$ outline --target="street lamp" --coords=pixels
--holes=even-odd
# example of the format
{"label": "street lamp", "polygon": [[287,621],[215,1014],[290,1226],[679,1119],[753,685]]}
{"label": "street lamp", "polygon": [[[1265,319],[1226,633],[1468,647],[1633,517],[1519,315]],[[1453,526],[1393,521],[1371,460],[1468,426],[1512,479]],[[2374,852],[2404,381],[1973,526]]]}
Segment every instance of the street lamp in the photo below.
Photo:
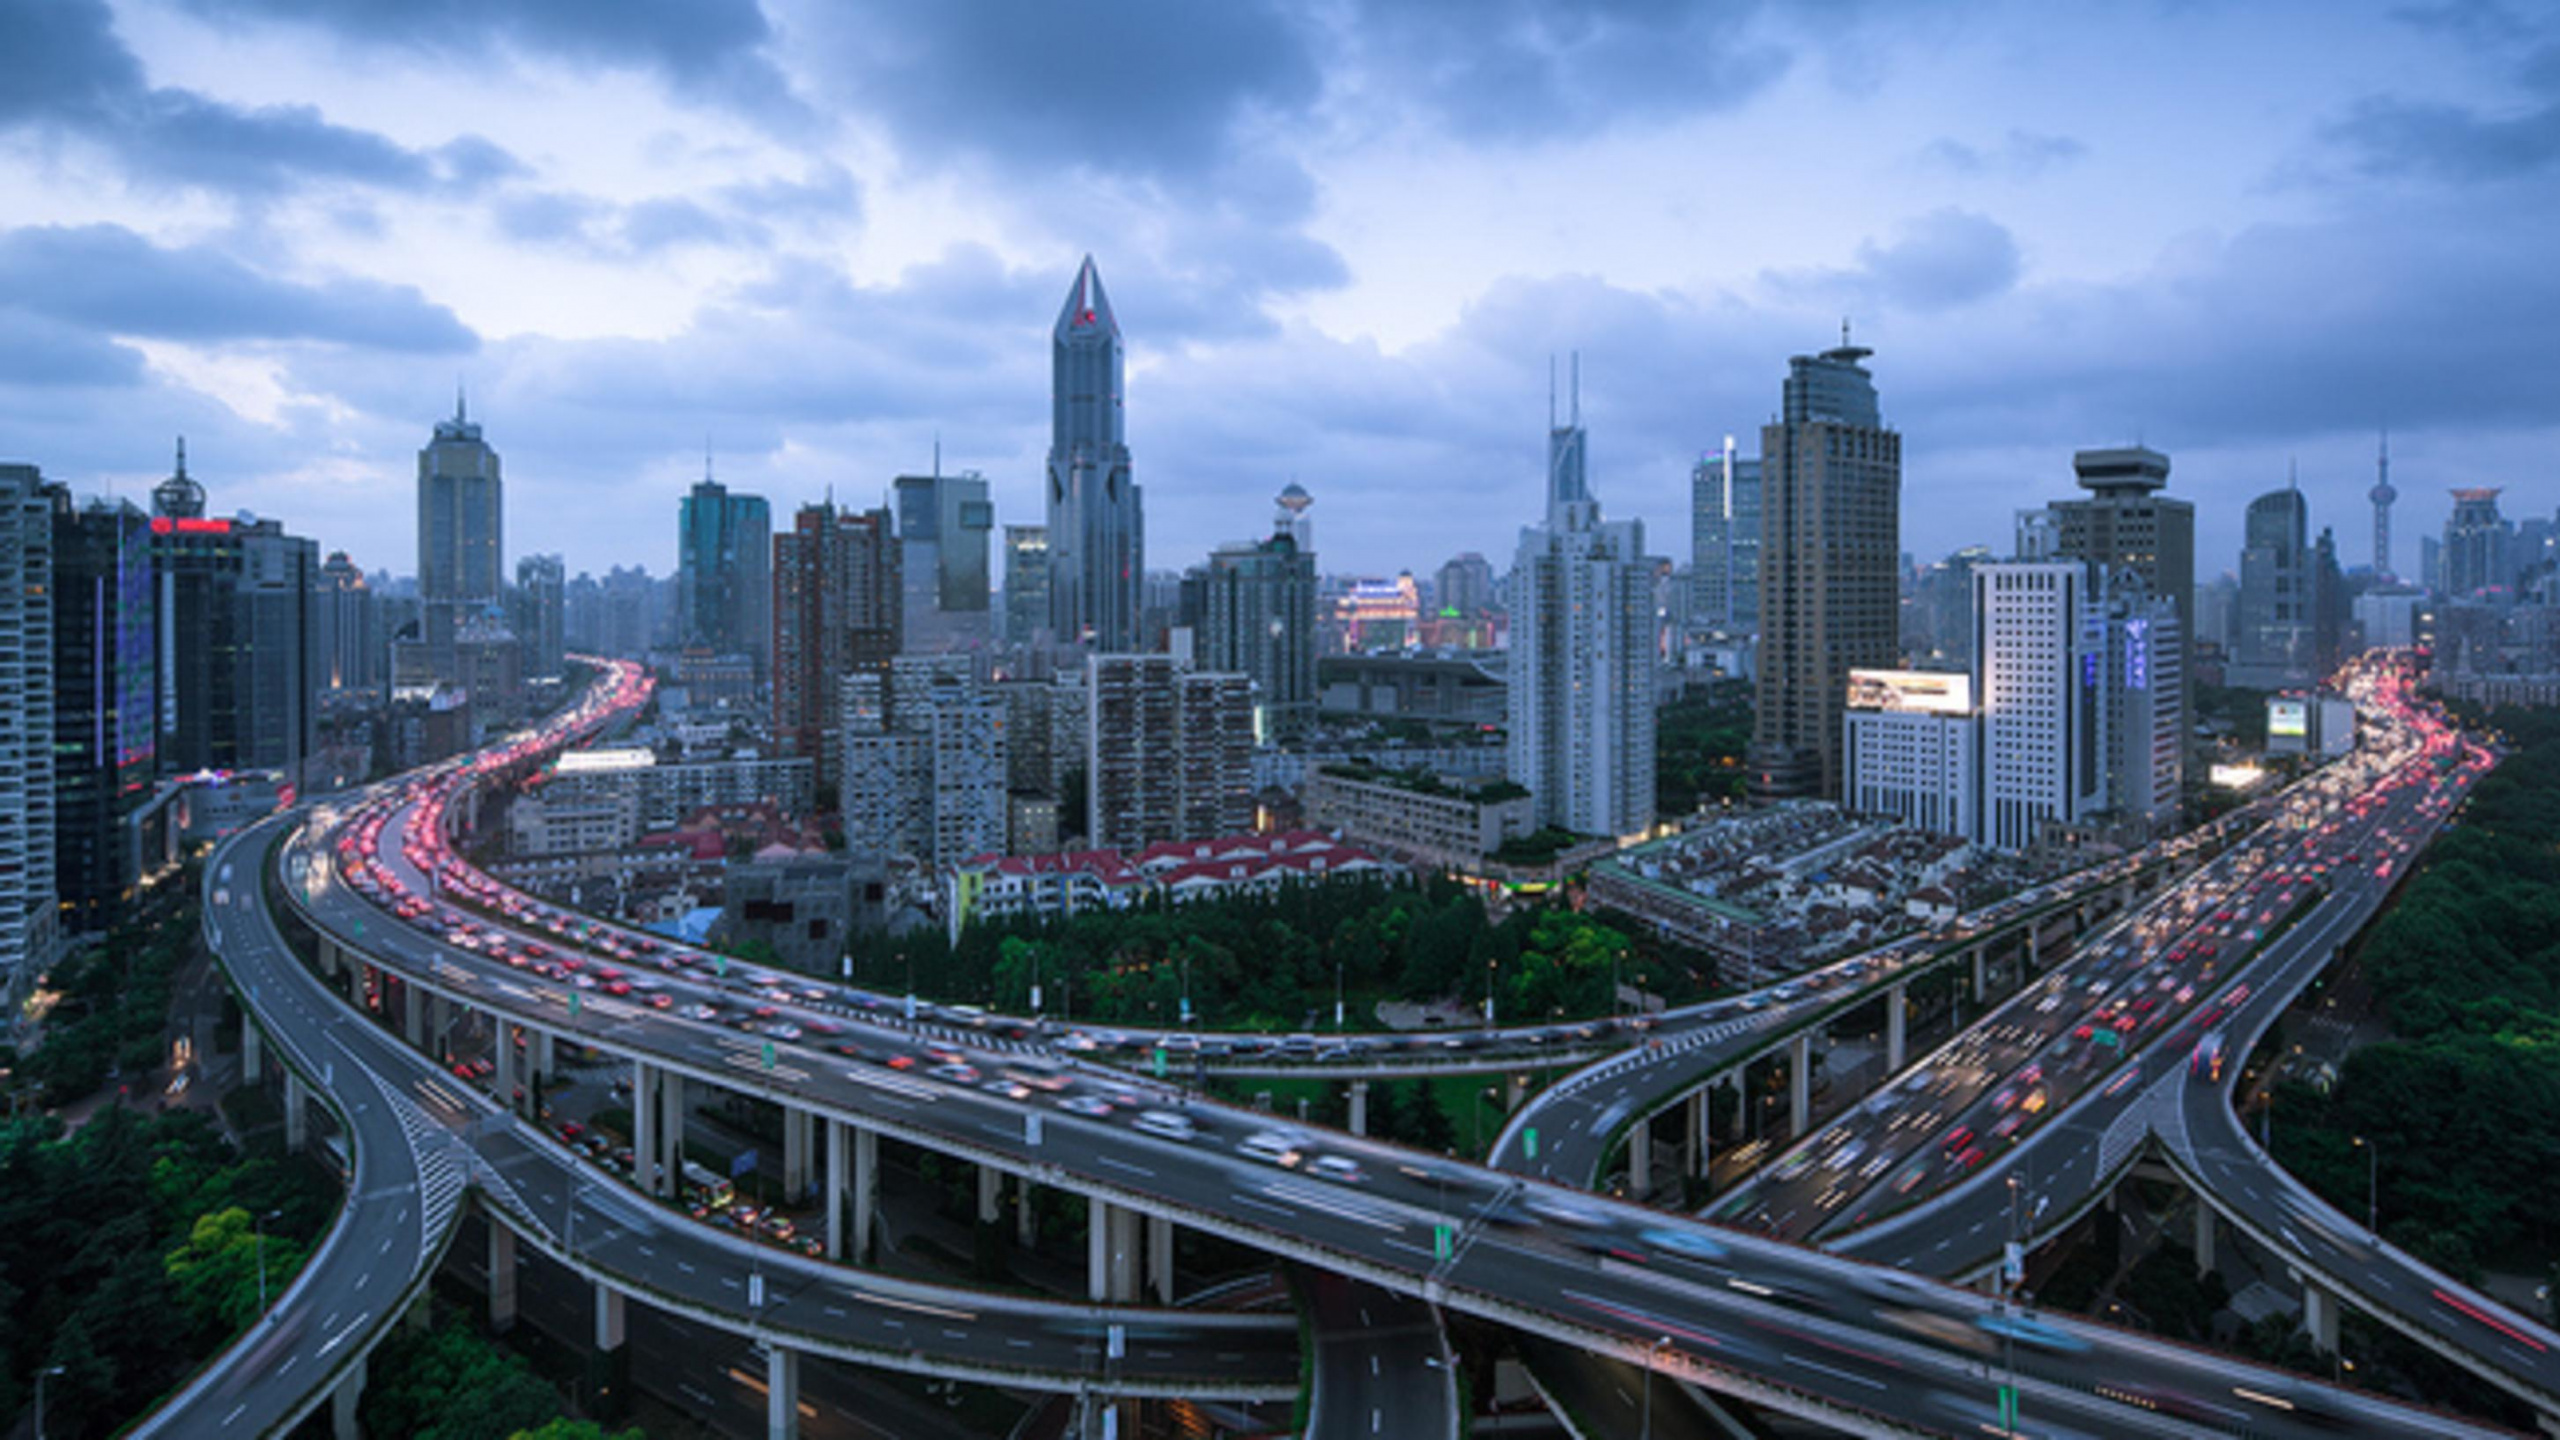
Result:
{"label": "street lamp", "polygon": [[1490,1027],[1495,1024],[1496,1011],[1495,1002],[1495,984],[1498,961],[1489,957],[1487,967],[1487,987],[1484,1011],[1485,1024]]}
{"label": "street lamp", "polygon": [[1337,959],[1336,972],[1336,1001],[1334,1009],[1334,1021],[1337,1034],[1345,1029],[1344,977],[1343,963]]}
{"label": "street lamp", "polygon": [[2354,1146],[2364,1150],[2368,1157],[2368,1229],[2376,1243],[2379,1243],[2378,1215],[2378,1144],[2368,1141],[2366,1137],[2358,1136],[2353,1139]]}
{"label": "street lamp", "polygon": [[1651,1440],[1651,1381],[1658,1355],[1672,1346],[1672,1339],[1666,1335],[1657,1339],[1646,1351],[1643,1401],[1642,1440]]}
{"label": "street lamp", "polygon": [[253,1218],[253,1234],[255,1238],[259,1280],[259,1308],[262,1320],[272,1320],[268,1303],[268,1280],[264,1249],[263,1224],[281,1218],[281,1210],[271,1210]]}
{"label": "street lamp", "polygon": [[34,1440],[42,1440],[45,1432],[45,1382],[48,1377],[66,1373],[67,1366],[55,1365],[38,1371],[36,1376],[34,1414]]}

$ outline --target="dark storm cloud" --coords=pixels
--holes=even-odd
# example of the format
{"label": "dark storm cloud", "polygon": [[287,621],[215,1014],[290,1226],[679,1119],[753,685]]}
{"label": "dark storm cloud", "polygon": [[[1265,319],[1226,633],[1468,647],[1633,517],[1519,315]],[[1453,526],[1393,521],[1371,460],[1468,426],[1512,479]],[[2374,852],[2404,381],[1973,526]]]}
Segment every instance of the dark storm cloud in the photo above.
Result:
{"label": "dark storm cloud", "polygon": [[26,312],[100,332],[196,342],[243,340],[314,340],[412,353],[467,354],[478,340],[447,308],[426,301],[416,289],[354,278],[305,283],[264,275],[207,246],[162,249],[121,226],[95,225],[83,227],[27,227],[0,234],[0,291]]}
{"label": "dark storm cloud", "polygon": [[256,18],[314,27],[351,46],[394,47],[444,57],[486,58],[509,47],[577,62],[647,71],[663,77],[676,92],[771,120],[794,121],[805,118],[782,76],[765,52],[775,36],[757,0],[360,0],[184,0],[188,7],[221,24]]}
{"label": "dark storm cloud", "polygon": [[1371,85],[1423,110],[1467,138],[1517,143],[1576,136],[1618,121],[1735,108],[1784,75],[1790,62],[1787,52],[1753,33],[1760,6],[1632,0],[1429,0],[1368,3],[1344,29],[1343,44],[1378,71]]}
{"label": "dark storm cloud", "polygon": [[1784,271],[1767,277],[1774,291],[1792,299],[1855,309],[1885,307],[1924,312],[1971,304],[2005,293],[2017,283],[2021,264],[2016,242],[2006,228],[1985,216],[1949,208],[1929,212],[1904,224],[1889,244],[1870,239],[1859,244],[1855,268]]}
{"label": "dark storm cloud", "polygon": [[11,305],[0,304],[0,394],[8,387],[23,386],[47,391],[79,387],[128,387],[138,382],[143,376],[143,357],[129,346],[120,345],[77,324],[69,324]]}
{"label": "dark storm cloud", "polygon": [[0,127],[99,144],[116,157],[135,178],[159,185],[197,187],[241,195],[271,194],[319,179],[398,188],[440,184],[469,189],[513,164],[497,146],[470,136],[430,155],[411,151],[373,133],[331,124],[310,106],[239,107],[215,101],[189,90],[149,87],[137,60],[113,30],[111,14],[100,0],[0,0]]}
{"label": "dark storm cloud", "polygon": [[2003,175],[2018,178],[2034,178],[2086,156],[2087,146],[2074,137],[2012,129],[1998,143],[1984,147],[1945,137],[1924,146],[1918,158],[1925,164],[1960,175]]}
{"label": "dark storm cloud", "polygon": [[2356,168],[2365,175],[2465,182],[2504,180],[2544,174],[2560,167],[2560,84],[2549,87],[2553,98],[2539,105],[2491,116],[2472,106],[2381,97],[2365,99],[2329,129],[2329,138],[2348,152]]}

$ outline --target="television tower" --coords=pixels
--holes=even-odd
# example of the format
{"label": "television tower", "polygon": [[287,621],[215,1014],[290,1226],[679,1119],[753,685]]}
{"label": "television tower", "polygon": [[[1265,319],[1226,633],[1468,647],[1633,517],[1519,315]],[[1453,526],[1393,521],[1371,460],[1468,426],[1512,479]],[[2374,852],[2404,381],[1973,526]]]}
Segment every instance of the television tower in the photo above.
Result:
{"label": "television tower", "polygon": [[2392,577],[2391,551],[2390,509],[2397,497],[2397,490],[2390,484],[2387,429],[2382,432],[2377,458],[2377,482],[2368,493],[2373,507],[2373,566],[2377,578]]}

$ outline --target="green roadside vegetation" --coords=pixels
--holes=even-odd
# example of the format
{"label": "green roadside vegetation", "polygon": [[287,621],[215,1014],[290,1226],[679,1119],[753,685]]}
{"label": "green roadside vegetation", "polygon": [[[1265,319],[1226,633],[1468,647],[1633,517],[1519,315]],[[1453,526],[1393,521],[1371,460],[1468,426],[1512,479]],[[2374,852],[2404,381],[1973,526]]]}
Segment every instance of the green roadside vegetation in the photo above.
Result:
{"label": "green roadside vegetation", "polygon": [[[42,1023],[40,1045],[19,1059],[14,1080],[35,1087],[39,1103],[52,1108],[67,1104],[98,1091],[115,1074],[138,1076],[154,1071],[166,1059],[165,1040],[174,977],[194,950],[199,932],[197,905],[187,900],[119,928],[54,966],[43,988],[58,993]],[[195,878],[191,867],[183,882],[191,893]]]}
{"label": "green roadside vegetation", "polygon": [[1746,772],[1742,759],[1753,730],[1754,715],[1750,693],[1737,685],[1682,699],[1656,712],[1656,810],[1666,821],[1691,814],[1703,805],[1744,798]]}
{"label": "green roadside vegetation", "polygon": [[409,1437],[413,1440],[643,1440],[641,1429],[610,1430],[596,1421],[564,1417],[561,1391],[524,1357],[483,1336],[461,1310],[438,1306],[433,1322],[423,1328],[395,1325],[369,1357],[366,1384],[358,1413],[369,1435]]}
{"label": "green roadside vegetation", "polygon": [[2255,689],[2198,684],[2193,690],[2194,705],[2199,723],[2220,722],[2229,726],[2232,739],[2241,748],[2253,752],[2262,750],[2266,742],[2266,703],[2270,692]]}
{"label": "green roadside vegetation", "polygon": [[2291,1079],[2276,1089],[2272,1134],[2278,1160],[2347,1215],[2364,1216],[2372,1183],[2386,1239],[2468,1280],[2490,1269],[2548,1277],[2560,1252],[2560,1188],[2550,1180],[2560,1153],[2560,713],[2504,709],[2495,716],[2514,751],[2479,783],[2461,821],[2431,843],[2397,899],[2365,936],[2356,961],[2394,1035],[2351,1052],[2327,1095]]}
{"label": "green roadside vegetation", "polygon": [[1362,1029],[1379,999],[1443,1000],[1474,1009],[1490,990],[1505,1021],[1606,1016],[1614,1007],[1613,976],[1676,1005],[1711,994],[1715,971],[1707,957],[1603,922],[1560,901],[1516,905],[1497,923],[1476,893],[1446,877],[1401,884],[1355,878],[1285,886],[1272,893],[1082,913],[1066,919],[1025,918],[972,924],[954,946],[940,931],[857,937],[852,980],[867,987],[1028,1014],[1035,980],[1047,1012],[1085,1022],[1169,1028],[1179,1024],[1186,993],[1198,1027],[1227,1030],[1328,1030],[1338,985],[1349,1023]]}

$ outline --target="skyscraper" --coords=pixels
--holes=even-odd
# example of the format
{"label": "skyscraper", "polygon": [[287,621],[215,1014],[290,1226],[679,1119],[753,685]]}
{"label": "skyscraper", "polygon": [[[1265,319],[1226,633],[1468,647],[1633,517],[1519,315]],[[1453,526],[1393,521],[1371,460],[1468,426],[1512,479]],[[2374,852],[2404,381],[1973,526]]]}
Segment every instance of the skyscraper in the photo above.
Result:
{"label": "skyscraper", "polygon": [[2458,599],[2508,584],[2507,544],[2510,528],[2499,512],[2498,500],[2503,490],[2495,487],[2453,488],[2453,511],[2445,527],[2440,556],[2443,589]]}
{"label": "skyscraper", "polygon": [[520,646],[523,673],[530,677],[557,677],[563,675],[566,640],[565,561],[559,554],[538,554],[521,557],[516,565],[512,623]]}
{"label": "skyscraper", "polygon": [[1253,811],[1250,682],[1240,675],[1192,671],[1171,654],[1092,655],[1087,661],[1087,844],[1131,851],[1158,841],[1215,838],[1252,829]]}
{"label": "skyscraper", "polygon": [[1029,646],[1050,632],[1050,556],[1046,526],[1010,525],[1004,527],[1004,573],[1005,641],[1014,646]]}
{"label": "skyscraper", "polygon": [[1897,653],[1900,436],[1883,425],[1871,376],[1861,363],[1872,351],[1846,344],[1818,355],[1792,357],[1779,420],[1763,428],[1760,646],[1754,740],[1746,762],[1755,798],[1838,797],[1841,792],[1841,712],[1850,668],[1890,668]]}
{"label": "skyscraper", "polygon": [[2314,663],[2312,602],[2314,598],[2307,529],[2307,506],[2299,489],[2290,485],[2252,500],[2246,510],[2235,627],[2236,650],[2229,683],[2260,688],[2279,688],[2309,682]]}
{"label": "skyscraper", "polygon": [[1605,522],[1586,482],[1586,433],[1579,420],[1578,364],[1568,423],[1558,424],[1551,408],[1545,524],[1523,527],[1511,580],[1511,669],[1508,690],[1508,778],[1530,790],[1539,823],[1591,836],[1627,837],[1649,829],[1655,819],[1654,586],[1640,521]]}
{"label": "skyscraper", "polygon": [[1733,439],[1727,436],[1721,452],[1700,458],[1692,473],[1692,615],[1700,625],[1722,630],[1750,630],[1758,625],[1761,540],[1761,461],[1738,457]]}
{"label": "skyscraper", "polygon": [[772,673],[772,524],[769,503],[761,496],[733,493],[712,478],[706,457],[705,475],[679,503],[678,642],[687,647],[702,646],[718,654],[745,654],[754,658],[760,675]]}
{"label": "skyscraper", "polygon": [[1207,670],[1245,674],[1255,684],[1255,704],[1267,736],[1299,735],[1313,723],[1316,705],[1314,674],[1317,641],[1315,556],[1301,550],[1292,525],[1295,513],[1283,502],[1271,536],[1263,541],[1221,547],[1211,553],[1204,579],[1203,613],[1196,651]]}
{"label": "skyscraper", "polygon": [[898,649],[900,592],[898,551],[888,511],[842,512],[830,502],[800,508],[791,529],[774,536],[773,588],[775,736],[786,754],[817,759],[823,786],[833,788],[842,753],[828,738],[841,726],[841,679],[856,670],[883,672]]}
{"label": "skyscraper", "polygon": [[1008,700],[980,680],[968,656],[901,656],[892,662],[887,676],[857,672],[844,680],[843,816],[850,846],[884,855],[911,855],[929,865],[947,865],[982,854],[1005,852],[1008,840]]}
{"label": "skyscraper", "polygon": [[1053,332],[1053,438],[1047,461],[1047,528],[1050,551],[1051,629],[1058,640],[1104,652],[1134,651],[1140,644],[1144,564],[1142,494],[1133,480],[1123,425],[1123,356],[1119,332],[1092,257],[1085,257]]}
{"label": "skyscraper", "polygon": [[56,849],[53,503],[39,470],[31,465],[0,464],[0,998],[15,1004],[36,971],[49,964],[58,944]]}
{"label": "skyscraper", "polygon": [[331,552],[322,565],[315,607],[321,685],[333,691],[364,690],[380,685],[387,656],[377,608],[367,578],[343,551]]}
{"label": "skyscraper", "polygon": [[417,499],[418,574],[427,662],[437,679],[457,679],[454,645],[463,617],[503,603],[503,495],[498,454],[484,441],[480,425],[469,421],[459,392],[454,416],[435,425],[430,443],[419,452]]}
{"label": "skyscraper", "polygon": [[2033,844],[2047,821],[2074,821],[2106,804],[2106,713],[2097,681],[2103,667],[2091,661],[2093,633],[2091,568],[2079,561],[1989,563],[1974,568],[1978,641],[1975,668],[1982,710],[1980,778],[1983,796],[1976,812],[1985,844],[2015,852]]}
{"label": "skyscraper", "polygon": [[[2175,678],[2173,732],[2181,738],[2191,733],[2190,649],[2195,629],[2194,512],[2192,503],[2161,494],[2171,470],[2169,456],[2145,446],[2082,449],[2073,456],[2075,475],[2087,498],[2051,502],[2046,511],[2056,520],[2055,554],[2103,567],[2110,576],[2130,574],[2138,578],[2147,596],[2169,600],[2177,610],[2176,640],[2181,652],[2149,667],[2165,682]],[[2168,632],[2159,630],[2150,636],[2156,652]],[[2183,781],[2182,765],[2174,780]]]}
{"label": "skyscraper", "polygon": [[901,549],[903,651],[918,654],[981,648],[990,640],[989,542],[994,523],[987,482],[975,472],[947,476],[899,476],[893,481]]}
{"label": "skyscraper", "polygon": [[151,788],[155,758],[154,591],[148,516],[128,503],[74,505],[67,486],[48,486],[52,514],[53,628],[51,640],[56,879],[64,928],[87,931],[112,925],[139,881],[137,848],[125,842],[124,820]]}
{"label": "skyscraper", "polygon": [[299,785],[303,763],[317,749],[317,698],[323,679],[315,601],[320,562],[315,541],[287,534],[278,520],[205,517],[203,488],[187,475],[182,447],[176,472],[154,490],[155,513],[150,521],[152,562],[159,591],[154,607],[160,718],[156,757],[163,771],[273,769]]}
{"label": "skyscraper", "polygon": [[1437,573],[1434,586],[1438,603],[1444,613],[1454,612],[1454,618],[1469,618],[1496,609],[1494,572],[1489,561],[1478,552],[1462,552],[1445,563]]}

